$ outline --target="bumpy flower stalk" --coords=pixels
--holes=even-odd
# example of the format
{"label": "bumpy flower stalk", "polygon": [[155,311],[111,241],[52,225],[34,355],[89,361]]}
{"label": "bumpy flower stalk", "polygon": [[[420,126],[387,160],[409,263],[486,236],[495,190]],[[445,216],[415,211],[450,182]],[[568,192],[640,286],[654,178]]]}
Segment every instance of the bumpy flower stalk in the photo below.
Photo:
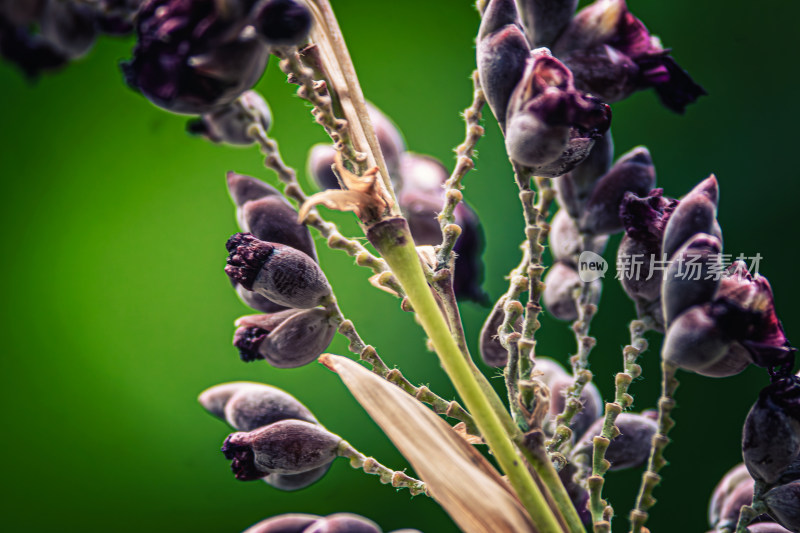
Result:
{"label": "bumpy flower stalk", "polygon": [[331,314],[331,319],[337,327],[337,331],[350,341],[348,349],[362,360],[370,365],[372,371],[383,378],[399,387],[404,391],[418,400],[431,406],[435,413],[441,414],[464,423],[466,431],[474,436],[479,434],[474,421],[468,412],[457,401],[448,401],[432,392],[427,386],[416,387],[404,377],[399,369],[390,369],[380,357],[375,348],[365,343],[350,320],[345,318],[334,297],[330,297],[325,306]]}
{"label": "bumpy flower stalk", "polygon": [[[757,481],[754,486],[754,493],[751,505],[746,505],[741,508],[738,522],[736,528],[735,533],[748,533],[748,525],[760,515],[767,512],[767,508],[761,498],[765,488],[763,483]],[[722,530],[726,531],[730,530]]]}
{"label": "bumpy flower stalk", "polygon": [[388,263],[404,288],[426,333],[430,339],[445,370],[472,414],[481,433],[523,505],[540,531],[544,533],[563,531],[556,516],[522,460],[508,433],[507,428],[453,337],[445,320],[429,288],[407,225],[403,219],[393,218],[382,221],[370,228],[368,237]]}
{"label": "bumpy flower stalk", "polygon": [[420,494],[428,495],[427,488],[424,482],[411,477],[400,471],[395,471],[383,465],[372,457],[369,457],[360,452],[345,440],[340,442],[337,450],[338,456],[348,458],[352,467],[358,469],[362,469],[365,473],[379,476],[381,483],[390,485],[398,489],[407,488],[413,497]]}
{"label": "bumpy flower stalk", "polygon": [[473,100],[470,106],[465,110],[463,115],[466,123],[466,134],[464,142],[456,148],[457,161],[456,165],[444,186],[446,190],[444,205],[438,217],[443,235],[443,241],[437,250],[437,270],[445,267],[449,264],[452,251],[461,232],[455,223],[454,211],[463,198],[460,190],[464,188],[461,184],[464,177],[474,166],[473,156],[475,146],[484,133],[484,128],[480,125],[482,108],[486,103],[477,70],[472,75],[474,85]]}
{"label": "bumpy flower stalk", "polygon": [[542,309],[540,301],[544,288],[542,278],[545,268],[542,263],[543,245],[549,231],[549,225],[546,221],[550,206],[555,196],[555,192],[551,186],[551,180],[547,178],[536,177],[535,182],[539,191],[538,200],[534,203],[536,193],[530,189],[530,174],[515,167],[518,185],[520,186],[520,198],[523,208],[526,225],[525,230],[530,258],[527,265],[528,289],[528,301],[526,305],[521,337],[518,342],[519,354],[519,369],[518,374],[520,379],[528,379],[532,369],[531,365],[535,356],[535,334],[541,325],[538,318]]}
{"label": "bumpy flower stalk", "polygon": [[[371,253],[357,240],[347,238],[342,235],[335,224],[322,218],[317,209],[312,209],[306,218],[305,223],[319,232],[325,239],[330,248],[344,251],[350,256],[355,258],[357,265],[371,269],[378,276],[378,283],[402,297],[404,292],[391,273],[385,261]],[[264,165],[275,172],[280,180],[286,184],[284,195],[302,205],[308,198],[298,183],[295,170],[285,164],[280,153],[277,142],[268,136],[261,124],[256,121],[248,130],[259,144],[262,152],[265,156]]]}
{"label": "bumpy flower stalk", "polygon": [[314,80],[314,70],[303,64],[295,47],[273,51],[280,59],[280,69],[290,77],[292,81],[300,85],[297,91],[299,97],[308,101],[313,104],[312,114],[317,122],[322,125],[333,141],[337,149],[341,151],[343,156],[353,167],[353,171],[360,175],[366,171],[366,155],[355,150],[354,145],[351,139],[347,121],[335,116],[331,98],[328,94],[328,88],[324,80]]}
{"label": "bumpy flower stalk", "polygon": [[633,397],[628,393],[628,389],[633,380],[641,376],[641,368],[636,362],[638,358],[648,347],[648,343],[644,336],[647,331],[653,327],[652,320],[646,317],[640,320],[633,320],[629,327],[631,339],[630,344],[623,349],[624,370],[616,375],[615,382],[615,402],[606,403],[604,422],[601,435],[594,438],[593,443],[592,474],[588,481],[588,486],[590,493],[590,508],[596,533],[610,531],[610,519],[613,514],[613,509],[602,498],[602,490],[604,483],[604,476],[610,467],[610,463],[605,458],[606,452],[611,441],[621,434],[616,424],[616,419],[621,412],[632,407]]}
{"label": "bumpy flower stalk", "polygon": [[647,470],[643,474],[641,484],[635,507],[630,513],[631,533],[641,533],[648,517],[647,510],[653,506],[656,501],[652,496],[653,489],[657,486],[661,479],[658,473],[666,464],[663,454],[664,450],[669,442],[668,434],[676,422],[671,417],[671,412],[675,406],[674,394],[679,384],[675,376],[677,367],[662,360],[662,394],[658,403],[658,432],[653,438]]}

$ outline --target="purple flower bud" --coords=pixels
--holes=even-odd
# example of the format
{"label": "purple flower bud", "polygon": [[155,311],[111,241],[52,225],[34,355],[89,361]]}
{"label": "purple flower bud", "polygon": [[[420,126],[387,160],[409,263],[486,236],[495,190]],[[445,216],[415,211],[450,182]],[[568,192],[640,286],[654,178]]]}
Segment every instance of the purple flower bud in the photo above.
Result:
{"label": "purple flower bud", "polygon": [[716,304],[708,303],[689,308],[677,317],[669,327],[666,333],[662,352],[664,359],[686,370],[710,377],[725,377],[737,374],[746,368],[751,362],[750,355],[741,344],[734,342],[725,332],[724,323],[728,320],[730,313],[726,307]]}
{"label": "purple flower bud", "polygon": [[[598,417],[602,416],[604,405],[599,391],[594,383],[589,382],[584,388],[580,397],[580,401],[583,406],[582,410],[573,418],[570,425],[574,435],[583,435],[595,421]],[[550,414],[552,419],[564,411],[566,404],[566,397],[567,389],[573,385],[574,379],[565,372],[563,376],[556,377],[548,384],[550,388]],[[539,368],[539,359],[537,359],[537,368]]]}
{"label": "purple flower bud", "polygon": [[[709,506],[708,518],[710,527],[715,527],[719,524],[722,516],[722,509],[740,485],[746,485],[750,487],[750,497],[752,502],[752,487],[753,481],[746,468],[742,462],[727,472],[715,488]],[[736,514],[738,518],[738,508]],[[749,505],[750,501],[745,503]]]}
{"label": "purple flower bud", "polygon": [[331,289],[324,274],[314,260],[302,252],[288,246],[261,241],[246,233],[238,233],[230,238],[226,246],[230,254],[225,269],[231,280],[241,284],[245,289],[253,291],[281,305],[301,309],[317,307],[330,295]]}
{"label": "purple flower bud", "polygon": [[727,524],[735,527],[738,520],[742,505],[751,505],[753,500],[754,486],[754,480],[748,476],[748,479],[741,481],[731,492],[725,500],[721,510],[718,525]]}
{"label": "purple flower bud", "polygon": [[610,234],[615,233],[623,229],[623,224],[620,217],[620,210],[626,193],[631,192],[639,196],[645,196],[655,185],[655,170],[649,151],[644,147],[637,147],[620,157],[614,165],[596,184],[584,208],[579,225],[583,232],[591,234]]}
{"label": "purple flower bud", "polygon": [[316,522],[303,533],[382,533],[380,527],[372,521],[363,517],[357,515],[346,513],[338,513],[326,517]]}
{"label": "purple flower bud", "polygon": [[446,167],[437,159],[429,156],[408,152],[401,155],[399,162],[400,173],[405,187],[419,194],[426,194],[440,198],[442,197],[444,184],[449,177],[449,173]]}
{"label": "purple flower bud", "polygon": [[613,140],[611,134],[611,130],[607,130],[604,135],[598,138],[585,160],[579,164],[572,170],[555,181],[554,185],[558,195],[559,203],[575,220],[579,219],[590,196],[598,180],[609,171],[613,160]]}
{"label": "purple flower bud", "polygon": [[269,46],[298,46],[306,41],[311,30],[313,19],[310,9],[302,0],[268,0],[259,4],[255,11],[255,26],[259,34]]}
{"label": "purple flower bud", "polygon": [[505,130],[506,114],[508,103],[512,93],[522,77],[530,54],[530,46],[521,28],[516,6],[514,0],[491,0],[484,12],[478,36],[477,55],[477,62],[481,83],[487,102],[492,110],[502,130]]}
{"label": "purple flower bud", "polygon": [[[495,306],[484,322],[480,334],[479,348],[480,354],[485,364],[494,367],[503,367],[507,364],[508,358],[508,353],[501,343],[498,334],[498,330],[505,318],[505,312],[503,306]],[[515,321],[514,327],[515,331],[520,331],[522,324],[522,316]]]}
{"label": "purple flower bud", "polygon": [[[658,429],[658,424],[648,417],[631,413],[621,413],[616,420],[616,424],[621,434],[611,441],[605,456],[611,464],[611,471],[631,468],[636,468],[645,464],[649,457],[652,439]],[[601,434],[604,422],[604,418],[598,418],[580,439],[573,451],[573,455],[587,454],[591,456],[593,448],[592,438]]]}
{"label": "purple flower bud", "polygon": [[763,495],[763,499],[768,509],[768,512],[776,521],[789,530],[795,532],[800,531],[800,482],[795,482],[776,486]]}
{"label": "purple flower bud", "polygon": [[308,514],[291,513],[293,514],[285,514],[272,517],[257,523],[246,530],[242,533],[303,533],[311,525],[322,517]]}
{"label": "purple flower bud", "polygon": [[778,524],[771,522],[758,522],[760,523],[753,524],[748,527],[748,531],[751,533],[791,533],[791,532]]}
{"label": "purple flower bud", "polygon": [[187,124],[187,131],[192,134],[202,136],[215,143],[226,143],[234,145],[251,145],[255,139],[248,133],[249,127],[258,122],[265,131],[269,130],[271,123],[271,113],[265,100],[256,91],[246,91],[236,100],[230,104],[191,120]]}
{"label": "purple flower bud", "polygon": [[560,176],[571,170],[587,157],[594,143],[609,127],[611,117],[610,108],[595,98],[578,92],[574,86],[571,72],[546,49],[537,49],[532,52],[521,80],[515,88],[508,105],[507,114],[506,146],[509,156],[518,163],[533,168],[537,175],[548,177]]}
{"label": "purple flower bud", "polygon": [[720,256],[722,245],[718,239],[710,235],[700,233],[690,238],[674,255],[664,275],[662,287],[663,317],[667,327],[681,313],[692,306],[709,302],[713,299],[720,283],[719,274],[721,267]]}
{"label": "purple flower bud", "polygon": [[577,14],[555,43],[554,51],[574,72],[577,86],[582,90],[595,94],[605,101],[614,102],[622,99],[636,91],[654,87],[663,105],[676,112],[682,113],[687,105],[706,93],[704,89],[693,81],[689,75],[681,69],[656,37],[651,36],[643,23],[629,12],[624,0],[596,0]]}
{"label": "purple flower bud", "polygon": [[800,452],[800,378],[789,376],[775,381],[761,391],[758,399],[749,412],[744,424],[742,449],[745,463],[749,472],[754,479],[770,484],[775,483],[786,469],[797,459]]}
{"label": "purple flower bud", "polygon": [[249,432],[239,432],[229,435],[222,446],[222,450],[226,458],[232,461],[232,470],[238,480],[247,481],[259,479],[269,474],[297,474],[321,467],[331,462],[337,455],[337,448],[342,438],[329,432],[318,425],[298,420],[283,420]]}
{"label": "purple flower bud", "polygon": [[591,523],[591,513],[589,510],[589,493],[585,486],[584,480],[576,480],[577,471],[573,463],[567,463],[559,472],[559,476],[576,511],[577,511],[582,523],[587,526]]}
{"label": "purple flower bud", "polygon": [[575,265],[581,252],[588,250],[598,254],[602,254],[609,237],[604,235],[588,238],[588,248],[584,249],[585,242],[581,235],[574,219],[564,209],[560,209],[553,218],[552,225],[549,235],[549,242],[551,252],[555,261],[564,261]]}
{"label": "purple flower bud", "polygon": [[544,47],[551,47],[560,33],[564,30],[569,23],[578,5],[578,0],[517,0],[526,31],[527,37],[533,48]]}
{"label": "purple flower bud", "polygon": [[234,172],[228,172],[226,176],[227,186],[232,199],[237,208],[243,207],[246,202],[263,198],[263,197],[273,195],[280,196],[280,191],[265,182],[249,176],[238,174]]}
{"label": "purple flower bud", "polygon": [[77,58],[87,53],[94,43],[97,35],[94,19],[94,13],[89,6],[70,1],[48,0],[44,5],[39,22],[41,36],[69,58]]}
{"label": "purple flower bud", "polygon": [[214,386],[201,393],[198,399],[202,406],[213,415],[225,420],[237,431],[250,431],[286,419],[295,419],[317,424],[317,420],[309,410],[293,396],[278,388],[258,383],[246,382],[232,382]]}
{"label": "purple flower bud", "polygon": [[263,478],[264,482],[276,489],[287,492],[297,491],[305,488],[313,484],[322,478],[330,470],[331,463],[327,464],[308,471],[296,474],[270,474]]}
{"label": "purple flower bud", "polygon": [[[14,64],[30,79],[35,79],[44,71],[51,71],[56,70],[68,64],[69,60],[67,55],[39,35],[31,33],[27,28],[28,24],[20,25],[14,24],[0,12],[0,56]],[[26,2],[19,2],[20,5]]]}
{"label": "purple flower bud", "polygon": [[[223,4],[215,0],[147,0],[142,6],[137,17],[137,42],[131,60],[121,65],[128,85],[139,91],[153,103],[174,113],[203,114],[230,103],[256,84],[264,71],[269,55],[268,48],[248,26],[247,12],[254,2],[242,2],[233,6],[229,1]],[[227,6],[230,11],[222,12],[220,6]]]}
{"label": "purple flower bud", "polygon": [[263,313],[274,313],[288,309],[287,307],[277,304],[255,292],[246,289],[237,283],[233,283],[235,289],[241,301],[246,305],[254,309]]}
{"label": "purple flower bud", "polygon": [[289,246],[304,253],[317,262],[315,245],[308,228],[297,221],[298,217],[297,211],[281,196],[273,195],[246,202],[241,209],[241,229],[253,234],[257,239]]}
{"label": "purple flower bud", "polygon": [[663,252],[668,259],[692,236],[698,233],[714,234],[716,219],[718,195],[718,184],[716,178],[712,175],[692,189],[679,203],[670,216],[665,228],[662,246]]}
{"label": "purple flower bud", "polygon": [[329,319],[328,313],[323,307],[303,310],[292,309],[268,315],[253,315],[239,319],[233,343],[239,350],[242,360],[246,362],[263,359],[276,368],[296,368],[307,364],[317,359],[329,345],[335,333],[336,329]]}
{"label": "purple flower bud", "polygon": [[[583,282],[581,281],[577,271],[572,266],[562,261],[555,263],[547,272],[544,279],[545,289],[542,296],[544,305],[547,311],[559,320],[570,321],[575,320],[578,315],[574,296],[575,292]],[[596,304],[599,299],[602,285],[599,279],[591,282],[591,301]]]}
{"label": "purple flower bud", "polygon": [[132,33],[134,29],[134,19],[143,0],[99,0],[95,17],[95,25],[100,32],[111,35],[122,36]]}
{"label": "purple flower bud", "polygon": [[332,146],[327,144],[315,144],[309,152],[307,163],[307,171],[317,185],[321,190],[334,189],[339,189],[341,188],[337,177],[333,170],[334,161],[336,149]]}

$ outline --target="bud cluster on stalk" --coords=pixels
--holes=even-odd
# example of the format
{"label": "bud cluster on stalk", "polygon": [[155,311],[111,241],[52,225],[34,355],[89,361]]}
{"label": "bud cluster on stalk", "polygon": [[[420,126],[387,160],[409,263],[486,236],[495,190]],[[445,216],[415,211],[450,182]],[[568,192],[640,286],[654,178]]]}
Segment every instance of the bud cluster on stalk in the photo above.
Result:
{"label": "bud cluster on stalk", "polygon": [[330,343],[336,330],[324,305],[332,292],[327,280],[317,263],[314,242],[307,227],[297,221],[297,212],[275,188],[252,177],[229,173],[227,178],[229,191],[237,209],[236,218],[243,233],[237,233],[226,243],[229,252],[228,263],[225,269],[243,302],[264,314],[244,316],[237,321],[234,343],[244,361],[264,360],[277,368],[293,368],[305,365],[317,359]]}
{"label": "bud cluster on stalk", "polygon": [[198,400],[209,413],[225,421],[236,431],[225,440],[222,450],[228,460],[232,461],[232,470],[236,478],[243,481],[262,479],[268,484],[280,490],[291,491],[302,489],[319,480],[328,470],[332,461],[337,457],[336,450],[341,438],[325,430],[309,410],[290,394],[272,386],[247,382],[232,382],[214,386],[200,394]]}

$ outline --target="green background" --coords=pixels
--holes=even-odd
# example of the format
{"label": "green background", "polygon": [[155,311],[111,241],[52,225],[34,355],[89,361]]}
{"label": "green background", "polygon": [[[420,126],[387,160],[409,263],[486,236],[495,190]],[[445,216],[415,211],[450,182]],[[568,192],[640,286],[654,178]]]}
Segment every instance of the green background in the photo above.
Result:
{"label": "green background", "polygon": [[[355,512],[377,520],[386,531],[411,526],[430,533],[455,531],[452,522],[432,501],[393,490],[337,461],[325,479],[301,493],[282,493],[263,484],[236,482],[218,449],[229,429],[200,409],[194,398],[206,387],[230,380],[261,380],[292,391],[329,428],[388,465],[402,468],[405,462],[332,373],[316,364],[290,371],[240,362],[230,343],[235,317],[247,313],[223,273],[225,239],[237,229],[223,177],[230,169],[275,181],[261,166],[258,150],[216,146],[183,134],[185,118],[165,113],[125,87],[116,62],[129,56],[130,42],[103,38],[88,57],[31,86],[10,66],[0,63],[0,123],[2,271],[0,278],[2,341],[2,490],[0,527],[6,531],[135,532],[234,532],[266,517],[285,512]],[[721,182],[720,218],[728,252],[763,255],[761,270],[776,288],[776,304],[790,339],[800,336],[796,267],[797,130],[795,33],[800,3],[678,0],[660,2],[630,1],[633,10],[710,93],[681,117],[662,108],[650,91],[615,105],[613,127],[618,155],[638,144],[648,145],[657,164],[659,184],[676,197],[713,171]],[[464,138],[460,111],[469,104],[478,15],[467,1],[372,2],[336,0],[334,4],[367,96],[397,121],[411,150],[436,156],[452,166],[452,149]],[[670,460],[649,525],[653,531],[704,531],[707,501],[717,480],[740,459],[740,425],[758,389],[766,383],[765,372],[753,368],[725,381],[682,374]],[[344,310],[389,364],[397,364],[413,382],[426,383],[446,398],[454,394],[411,316],[398,310],[397,301],[367,285],[368,271],[352,266],[351,258],[320,246],[321,261]],[[466,197],[481,215],[487,237],[485,289],[496,299],[506,288],[504,276],[517,262],[523,222],[496,122],[488,117],[475,171],[466,178]],[[269,99],[275,118],[273,131],[289,164],[303,170],[308,147],[326,139],[273,62],[259,85]],[[610,393],[634,307],[610,278],[592,330],[600,341],[592,356],[592,369],[606,398]],[[545,316],[539,351],[564,361],[575,348],[568,326]],[[607,494],[620,516],[628,513],[638,484],[638,471],[608,475]],[[652,407],[658,394],[657,351],[651,350],[644,359],[644,380],[632,384],[637,408]],[[468,303],[461,308],[473,347],[487,310]],[[351,236],[357,231],[351,215],[332,215]],[[345,343],[337,337],[330,351],[346,354]],[[605,256],[612,257],[618,238],[612,240]]]}

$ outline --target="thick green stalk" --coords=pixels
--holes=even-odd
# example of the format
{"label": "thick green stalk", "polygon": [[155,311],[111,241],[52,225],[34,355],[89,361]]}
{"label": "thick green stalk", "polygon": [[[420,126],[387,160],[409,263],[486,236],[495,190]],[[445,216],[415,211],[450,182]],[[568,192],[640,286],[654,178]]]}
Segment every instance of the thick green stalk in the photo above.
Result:
{"label": "thick green stalk", "polygon": [[367,237],[387,262],[404,289],[426,333],[431,340],[442,365],[471,413],[484,439],[489,446],[520,500],[541,533],[560,533],[564,531],[535,482],[478,381],[472,371],[466,359],[452,336],[427,283],[416,249],[405,219],[399,218],[390,218],[377,223],[369,229]]}

